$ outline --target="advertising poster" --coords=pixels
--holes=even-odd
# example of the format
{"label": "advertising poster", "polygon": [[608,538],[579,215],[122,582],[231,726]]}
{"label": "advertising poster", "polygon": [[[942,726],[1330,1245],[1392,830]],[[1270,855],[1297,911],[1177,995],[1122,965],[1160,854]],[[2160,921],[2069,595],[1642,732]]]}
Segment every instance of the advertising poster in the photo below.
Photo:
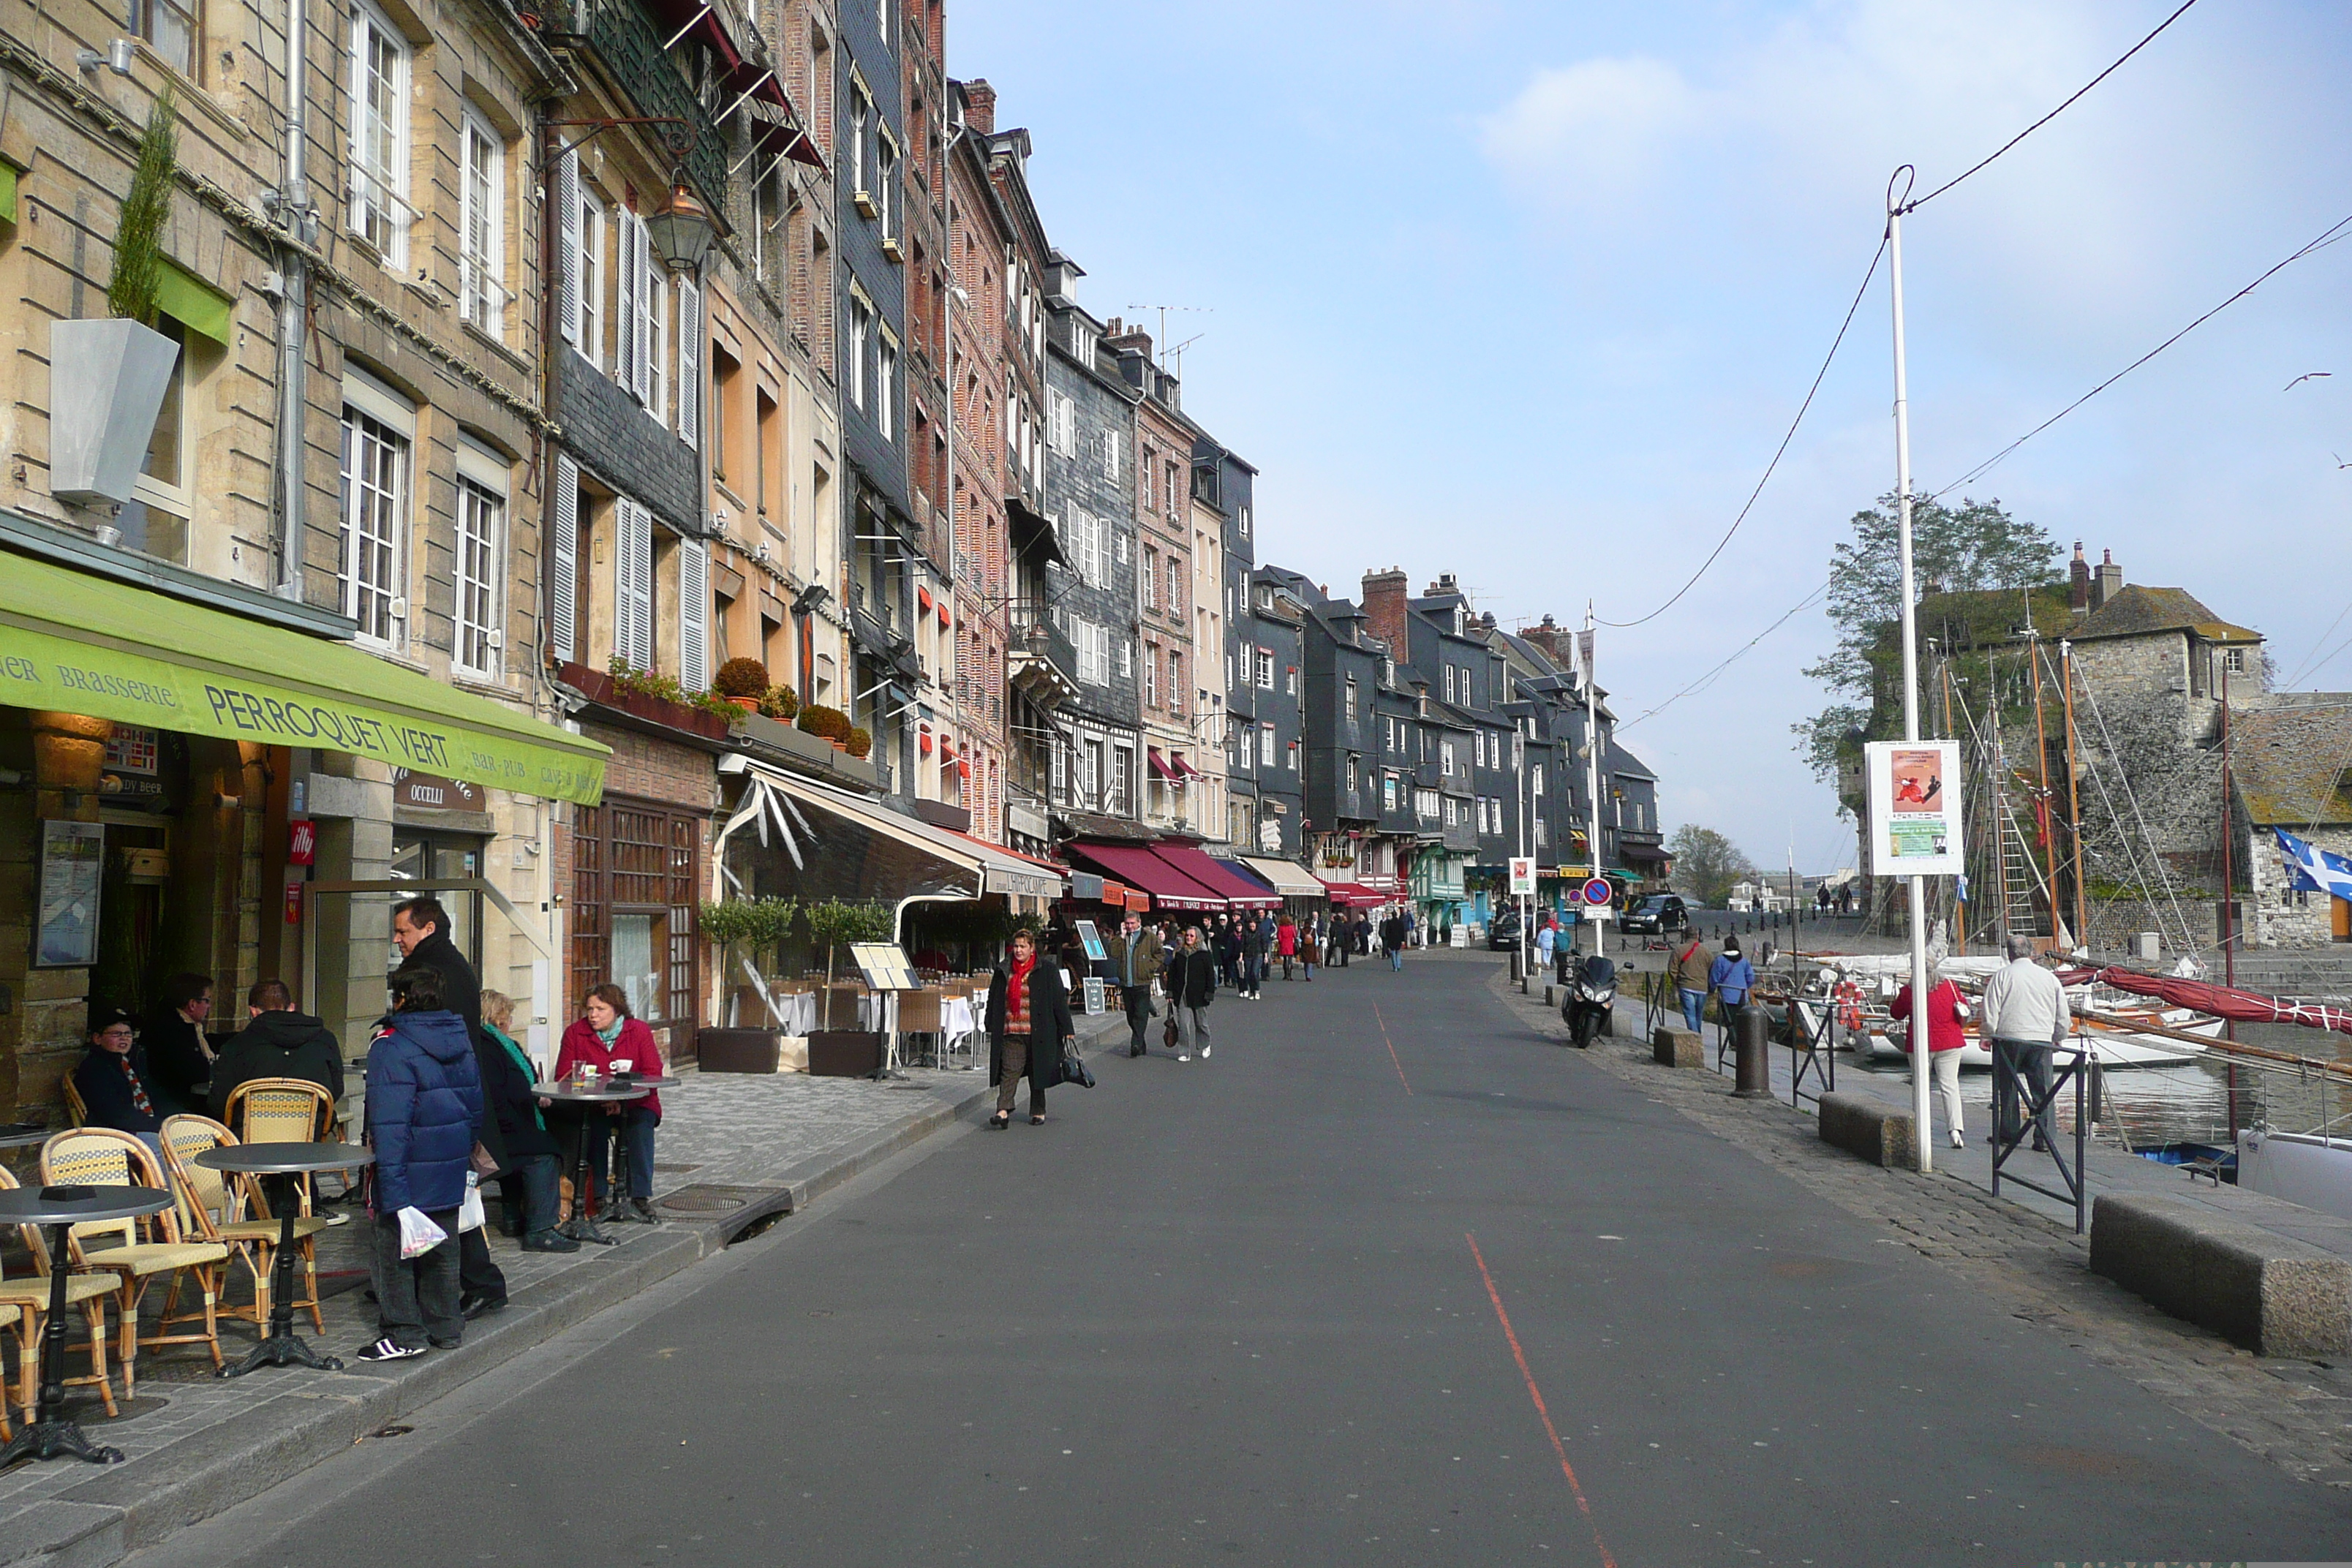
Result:
{"label": "advertising poster", "polygon": [[1926,741],[1914,742],[1870,742],[1865,748],[1874,873],[1884,876],[1958,875],[1964,873],[1958,742]]}
{"label": "advertising poster", "polygon": [[98,823],[49,820],[44,822],[35,963],[41,966],[88,966],[95,962],[99,931],[99,910],[103,847],[103,827]]}

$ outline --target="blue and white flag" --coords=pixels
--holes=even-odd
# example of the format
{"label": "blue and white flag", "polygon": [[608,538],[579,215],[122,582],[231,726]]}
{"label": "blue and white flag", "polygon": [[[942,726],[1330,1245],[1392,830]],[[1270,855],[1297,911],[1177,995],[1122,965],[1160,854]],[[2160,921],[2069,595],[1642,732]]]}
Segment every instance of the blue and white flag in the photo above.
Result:
{"label": "blue and white flag", "polygon": [[2293,887],[2304,891],[2324,891],[2336,898],[2352,900],[2352,859],[2318,847],[2277,827],[2273,832],[2286,858]]}

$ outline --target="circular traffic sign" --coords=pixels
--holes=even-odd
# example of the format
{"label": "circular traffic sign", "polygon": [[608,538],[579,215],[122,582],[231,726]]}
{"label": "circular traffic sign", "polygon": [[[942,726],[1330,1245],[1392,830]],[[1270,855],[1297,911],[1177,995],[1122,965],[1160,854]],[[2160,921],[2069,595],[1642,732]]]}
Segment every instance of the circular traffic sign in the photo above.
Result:
{"label": "circular traffic sign", "polygon": [[1587,880],[1582,886],[1582,898],[1587,904],[1597,906],[1606,905],[1612,902],[1613,895],[1612,884],[1604,879],[1595,877]]}

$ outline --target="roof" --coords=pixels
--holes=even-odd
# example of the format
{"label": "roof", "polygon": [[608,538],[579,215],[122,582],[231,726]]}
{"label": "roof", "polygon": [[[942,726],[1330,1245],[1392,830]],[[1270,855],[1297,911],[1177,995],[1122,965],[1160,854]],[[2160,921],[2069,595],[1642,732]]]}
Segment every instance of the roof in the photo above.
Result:
{"label": "roof", "polygon": [[2253,824],[2284,826],[2296,831],[2315,825],[2352,823],[2352,694],[2334,694],[2334,702],[2242,709],[2232,713],[2231,739],[2234,781]]}
{"label": "roof", "polygon": [[1658,777],[1632,752],[1615,741],[1612,736],[1609,743],[1612,773],[1619,775],[1637,777],[1655,783]]}
{"label": "roof", "polygon": [[2261,633],[2222,621],[2185,589],[2132,584],[2124,587],[2079,625],[2060,634],[2077,641],[2175,632],[2188,633],[2210,642],[2261,642]]}

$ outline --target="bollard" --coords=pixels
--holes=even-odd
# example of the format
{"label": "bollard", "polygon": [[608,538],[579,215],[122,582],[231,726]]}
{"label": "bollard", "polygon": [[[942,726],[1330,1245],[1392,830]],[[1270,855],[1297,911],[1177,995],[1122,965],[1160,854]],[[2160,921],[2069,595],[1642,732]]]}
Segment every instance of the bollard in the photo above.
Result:
{"label": "bollard", "polygon": [[1516,984],[1522,984],[1524,979],[1521,954],[1517,947],[1513,947],[1511,957],[1511,982]]}
{"label": "bollard", "polygon": [[1736,1095],[1742,1098],[1769,1097],[1771,1090],[1769,1060],[1769,1015],[1760,1007],[1746,1004],[1736,1011],[1732,1025],[1737,1054]]}
{"label": "bollard", "polygon": [[1545,986],[1544,998],[1544,1005],[1548,1011],[1555,1005],[1554,992],[1554,986],[1549,981]]}

